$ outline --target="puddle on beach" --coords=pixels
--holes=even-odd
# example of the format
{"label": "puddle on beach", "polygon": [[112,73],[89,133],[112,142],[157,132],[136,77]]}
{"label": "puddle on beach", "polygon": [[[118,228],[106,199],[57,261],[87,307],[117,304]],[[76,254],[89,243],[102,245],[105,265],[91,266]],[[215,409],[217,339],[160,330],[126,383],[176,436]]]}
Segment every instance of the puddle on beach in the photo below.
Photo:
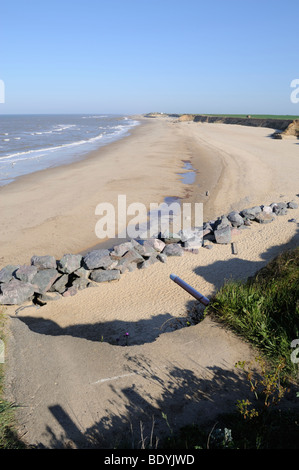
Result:
{"label": "puddle on beach", "polygon": [[184,164],[183,170],[187,170],[186,172],[182,173],[178,173],[182,178],[182,183],[190,185],[195,183],[197,170],[193,168],[193,167],[190,161],[183,160]]}

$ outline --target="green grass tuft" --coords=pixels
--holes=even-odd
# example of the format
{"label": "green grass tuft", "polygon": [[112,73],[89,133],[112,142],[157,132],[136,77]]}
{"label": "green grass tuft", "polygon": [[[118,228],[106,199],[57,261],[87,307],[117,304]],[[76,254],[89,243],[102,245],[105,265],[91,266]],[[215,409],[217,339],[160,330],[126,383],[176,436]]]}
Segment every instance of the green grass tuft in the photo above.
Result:
{"label": "green grass tuft", "polygon": [[244,282],[230,281],[212,298],[206,313],[214,315],[261,350],[268,358],[276,362],[282,358],[286,359],[286,368],[287,372],[295,371],[295,367],[291,360],[291,342],[299,337],[299,248],[281,254],[253,277]]}

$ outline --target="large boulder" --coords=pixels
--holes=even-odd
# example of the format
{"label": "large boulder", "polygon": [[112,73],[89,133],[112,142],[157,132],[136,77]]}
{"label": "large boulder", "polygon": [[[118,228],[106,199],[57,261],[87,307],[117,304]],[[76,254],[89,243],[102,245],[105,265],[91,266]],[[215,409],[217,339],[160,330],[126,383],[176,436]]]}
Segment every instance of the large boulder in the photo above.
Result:
{"label": "large boulder", "polygon": [[287,204],[283,202],[278,202],[280,203],[273,203],[270,205],[272,208],[274,213],[279,216],[286,215],[287,213]]}
{"label": "large boulder", "polygon": [[74,275],[75,275],[80,278],[87,279],[88,279],[91,271],[86,269],[83,267],[80,268],[75,271],[74,270]]}
{"label": "large boulder", "polygon": [[15,273],[20,266],[12,265],[8,265],[1,269],[0,274],[0,283],[6,283],[13,279]]}
{"label": "large boulder", "polygon": [[298,203],[294,202],[295,201],[291,201],[287,203],[287,208],[292,209],[297,209],[298,207]]}
{"label": "large boulder", "polygon": [[80,255],[66,254],[58,261],[57,265],[60,272],[68,274],[72,273],[81,267],[82,256]]}
{"label": "large boulder", "polygon": [[157,262],[158,262],[158,257],[159,253],[157,252],[156,252],[139,264],[138,263],[138,268],[141,269],[147,268],[148,267]]}
{"label": "large boulder", "polygon": [[140,256],[144,257],[148,257],[155,253],[157,251],[156,250],[152,244],[148,239],[144,240],[134,240],[133,238],[132,242],[133,248]]}
{"label": "large boulder", "polygon": [[90,252],[86,255],[83,258],[82,264],[85,269],[90,270],[102,268],[105,268],[111,265],[113,261],[111,257],[110,256],[110,251],[107,249],[97,249],[99,250],[94,250]]}
{"label": "large boulder", "polygon": [[34,255],[31,259],[31,265],[35,266],[39,269],[37,270],[50,269],[56,269],[56,265],[57,265],[55,257],[49,255],[41,256]]}
{"label": "large boulder", "polygon": [[17,279],[22,281],[31,283],[38,270],[36,266],[30,265],[22,265],[24,266],[19,266],[21,267],[17,269],[14,274]]}
{"label": "large boulder", "polygon": [[46,292],[51,288],[55,281],[59,276],[58,270],[54,269],[42,269],[36,273],[31,282],[33,286],[36,293],[42,294]]}
{"label": "large boulder", "polygon": [[229,226],[225,226],[225,227],[218,229],[214,231],[215,240],[217,244],[227,244],[231,242],[231,227]]}
{"label": "large boulder", "polygon": [[227,218],[231,223],[233,227],[239,227],[243,225],[244,224],[244,220],[240,213],[236,211],[233,211],[228,214]]}
{"label": "large boulder", "polygon": [[91,272],[90,279],[96,282],[109,282],[114,280],[118,280],[120,277],[120,271],[118,270],[111,270],[97,269]]}
{"label": "large boulder", "polygon": [[21,281],[16,279],[12,279],[12,280],[6,283],[2,283],[0,286],[1,291],[0,296],[0,304],[5,305],[20,305],[31,298],[34,294],[35,289],[32,284]]}
{"label": "large boulder", "polygon": [[126,269],[128,269],[130,265],[138,265],[138,264],[143,262],[144,260],[143,255],[139,254],[137,250],[133,249],[131,249],[119,260],[117,265],[115,269],[120,271],[122,273],[126,271]]}
{"label": "large boulder", "polygon": [[133,248],[133,243],[130,241],[119,244],[113,247],[113,251],[110,253],[111,257],[112,258],[116,260],[120,259],[121,257],[131,249]]}
{"label": "large boulder", "polygon": [[227,217],[223,215],[224,216],[222,216],[216,220],[214,228],[214,230],[220,230],[226,227],[231,227],[231,223]]}
{"label": "large boulder", "polygon": [[195,234],[193,238],[190,238],[183,243],[184,247],[187,248],[198,248],[202,246],[203,240],[202,236],[199,234]]}
{"label": "large boulder", "polygon": [[[145,240],[143,244],[145,250],[151,251],[150,248],[156,251],[157,252],[162,252],[165,246],[165,243],[161,240],[157,238],[150,238],[146,240]],[[146,257],[146,254],[145,255]]]}
{"label": "large boulder", "polygon": [[49,290],[57,292],[61,294],[67,289],[68,285],[70,282],[70,278],[68,274],[64,274],[58,278],[54,282]]}
{"label": "large boulder", "polygon": [[176,243],[172,243],[170,244],[166,244],[166,245],[162,253],[167,256],[181,256],[184,254],[184,250],[181,244]]}
{"label": "large boulder", "polygon": [[260,206],[254,206],[254,207],[242,210],[241,212],[241,216],[246,219],[253,220],[254,220],[257,214],[262,210]]}
{"label": "large boulder", "polygon": [[255,220],[256,221],[263,224],[272,222],[275,218],[277,216],[273,213],[269,213],[264,211],[262,211],[256,215]]}

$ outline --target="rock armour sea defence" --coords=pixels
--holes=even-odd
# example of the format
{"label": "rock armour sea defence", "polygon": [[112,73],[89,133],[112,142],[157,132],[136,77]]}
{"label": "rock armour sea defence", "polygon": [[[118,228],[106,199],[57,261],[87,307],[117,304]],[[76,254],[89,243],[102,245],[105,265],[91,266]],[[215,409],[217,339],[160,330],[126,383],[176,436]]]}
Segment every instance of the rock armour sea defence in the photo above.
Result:
{"label": "rock armour sea defence", "polygon": [[277,217],[286,215],[290,209],[298,209],[298,203],[294,201],[275,203],[247,208],[239,212],[234,211],[204,223],[202,227],[187,230],[182,230],[177,233],[159,233],[156,237],[148,239],[133,239],[115,246],[111,249],[101,249],[93,250],[83,256],[79,254],[65,254],[59,261],[50,255],[43,256],[33,255],[31,259],[30,265],[7,265],[0,270],[0,304],[7,305],[21,305],[28,301],[41,306],[48,302],[75,295],[78,291],[104,283],[119,281],[124,273],[138,269],[142,270],[160,262],[165,263],[169,256],[183,256],[186,251],[197,254],[199,249],[210,248],[215,244],[230,244],[235,231],[247,228],[253,223],[265,224],[273,222]]}

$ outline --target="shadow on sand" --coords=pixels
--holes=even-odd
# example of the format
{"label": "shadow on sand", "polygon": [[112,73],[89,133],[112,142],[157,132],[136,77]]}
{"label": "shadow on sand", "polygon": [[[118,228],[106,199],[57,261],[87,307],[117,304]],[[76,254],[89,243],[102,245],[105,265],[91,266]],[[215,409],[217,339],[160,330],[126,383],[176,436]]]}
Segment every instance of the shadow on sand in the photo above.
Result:
{"label": "shadow on sand", "polygon": [[[45,430],[50,437],[50,448],[66,448],[75,447],[79,448],[124,449],[157,448],[164,438],[179,430],[183,426],[201,421],[205,422],[205,429],[210,430],[217,420],[217,415],[222,412],[234,411],[237,400],[248,396],[250,389],[241,373],[233,372],[216,367],[209,367],[200,371],[204,378],[199,378],[193,371],[176,367],[169,368],[163,377],[157,376],[147,358],[141,355],[137,356],[128,356],[128,371],[135,372],[143,376],[147,382],[146,393],[140,395],[134,386],[123,388],[121,392],[110,385],[111,393],[111,401],[116,402],[121,401],[126,404],[123,413],[116,414],[107,408],[105,417],[95,423],[83,433],[69,415],[58,403],[48,408],[50,412],[60,426],[61,430],[60,436],[50,426]],[[151,392],[153,386],[160,388],[159,400],[153,399]],[[45,447],[42,443],[37,445],[38,449]]]}
{"label": "shadow on sand", "polygon": [[[49,426],[45,431],[50,437],[50,448],[65,448],[69,447],[114,449],[121,448],[140,448],[144,445],[155,447],[156,439],[171,433],[184,425],[201,422],[212,428],[219,413],[235,410],[236,401],[248,397],[250,390],[240,371],[232,371],[224,368],[199,366],[199,377],[191,370],[170,366],[161,377],[153,368],[147,357],[135,353],[133,349],[128,348],[127,358],[127,372],[139,373],[149,385],[141,397],[134,384],[117,391],[111,383],[111,403],[121,403],[125,410],[117,414],[107,407],[101,420],[97,421],[83,433],[59,403],[48,408],[61,428],[61,435],[57,435]],[[126,330],[154,330],[157,325],[157,318],[124,325],[123,321],[107,322],[103,324],[77,325],[62,329],[54,322],[40,318],[27,316],[19,318],[35,333],[50,335],[69,335],[99,342],[102,333],[112,336],[121,331],[124,335]],[[213,284],[215,291],[221,287],[225,281],[235,277],[234,274],[242,271],[244,279],[253,275],[281,252],[298,246],[299,229],[296,235],[284,245],[271,247],[262,256],[262,261],[254,262],[233,258],[227,261],[218,261],[208,266],[198,266],[194,272]],[[167,313],[159,317],[160,325],[177,320]],[[151,387],[159,387],[160,391],[158,400],[151,394]],[[154,341],[161,333],[159,328],[149,337],[149,341]],[[197,303],[189,300],[190,308]],[[37,447],[45,447],[41,442]]]}

